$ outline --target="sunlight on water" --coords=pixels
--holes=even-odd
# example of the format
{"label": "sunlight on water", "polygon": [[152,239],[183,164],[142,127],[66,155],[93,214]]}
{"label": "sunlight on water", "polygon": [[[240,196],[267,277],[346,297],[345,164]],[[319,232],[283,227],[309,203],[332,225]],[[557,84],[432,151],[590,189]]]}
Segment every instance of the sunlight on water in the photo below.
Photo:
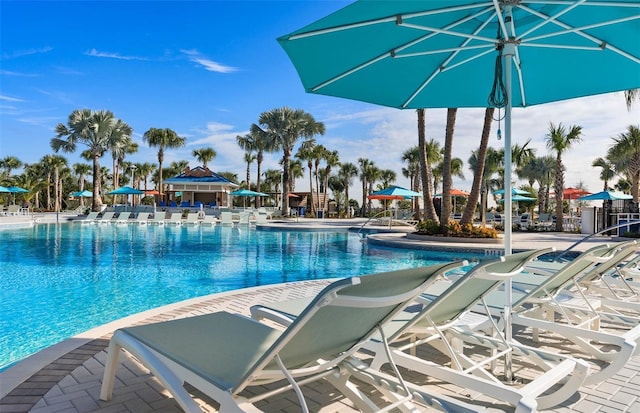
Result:
{"label": "sunlight on water", "polygon": [[227,227],[190,226],[85,225],[76,224],[42,224],[26,229],[0,231],[0,369],[46,347],[79,333],[125,316],[167,304],[199,296],[246,287],[302,280],[350,276],[427,265],[437,262],[478,258],[478,255],[393,249],[370,246],[361,242],[358,236],[344,232],[265,231]]}

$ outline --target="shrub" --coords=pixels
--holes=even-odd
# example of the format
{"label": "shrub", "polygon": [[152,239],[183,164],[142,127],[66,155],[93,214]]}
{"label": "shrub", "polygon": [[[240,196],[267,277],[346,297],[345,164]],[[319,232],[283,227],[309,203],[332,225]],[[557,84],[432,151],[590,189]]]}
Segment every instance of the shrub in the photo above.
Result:
{"label": "shrub", "polygon": [[450,221],[445,228],[442,227],[433,220],[426,220],[418,223],[417,227],[417,233],[424,235],[456,237],[473,238],[497,238],[498,235],[496,229],[487,227],[480,227],[469,224],[462,225],[456,221]]}

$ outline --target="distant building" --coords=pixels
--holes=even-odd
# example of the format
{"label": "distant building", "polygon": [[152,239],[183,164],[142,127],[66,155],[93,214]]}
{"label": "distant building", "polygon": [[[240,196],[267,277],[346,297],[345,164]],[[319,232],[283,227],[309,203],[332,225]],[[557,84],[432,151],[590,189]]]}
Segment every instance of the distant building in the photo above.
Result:
{"label": "distant building", "polygon": [[180,193],[181,202],[179,205],[188,206],[194,206],[200,203],[206,206],[230,207],[230,200],[229,193],[237,189],[239,185],[232,182],[205,167],[199,166],[191,169],[188,166],[182,174],[165,180],[163,183],[169,185],[168,193],[171,200],[175,200]]}

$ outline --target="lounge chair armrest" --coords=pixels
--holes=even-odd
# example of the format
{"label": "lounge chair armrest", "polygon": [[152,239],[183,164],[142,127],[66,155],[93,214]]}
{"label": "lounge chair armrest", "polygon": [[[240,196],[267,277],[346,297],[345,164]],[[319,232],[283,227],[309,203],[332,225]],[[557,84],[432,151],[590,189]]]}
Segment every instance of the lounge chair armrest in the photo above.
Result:
{"label": "lounge chair armrest", "polygon": [[274,322],[283,326],[288,327],[296,319],[284,313],[262,305],[255,305],[250,308],[251,319],[252,318],[259,321],[264,320],[268,320]]}

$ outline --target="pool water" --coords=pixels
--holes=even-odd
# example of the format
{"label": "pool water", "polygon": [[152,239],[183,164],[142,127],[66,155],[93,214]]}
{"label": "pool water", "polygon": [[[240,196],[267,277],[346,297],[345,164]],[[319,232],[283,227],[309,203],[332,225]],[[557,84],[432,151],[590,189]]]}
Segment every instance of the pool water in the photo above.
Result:
{"label": "pool water", "polygon": [[294,281],[360,275],[462,259],[476,260],[482,256],[465,253],[407,250],[372,246],[362,242],[358,236],[347,232],[281,231],[215,226],[87,225],[71,224],[40,224],[31,228],[0,231],[0,370],[42,349],[79,333],[120,318],[149,309],[199,296],[247,287]]}

